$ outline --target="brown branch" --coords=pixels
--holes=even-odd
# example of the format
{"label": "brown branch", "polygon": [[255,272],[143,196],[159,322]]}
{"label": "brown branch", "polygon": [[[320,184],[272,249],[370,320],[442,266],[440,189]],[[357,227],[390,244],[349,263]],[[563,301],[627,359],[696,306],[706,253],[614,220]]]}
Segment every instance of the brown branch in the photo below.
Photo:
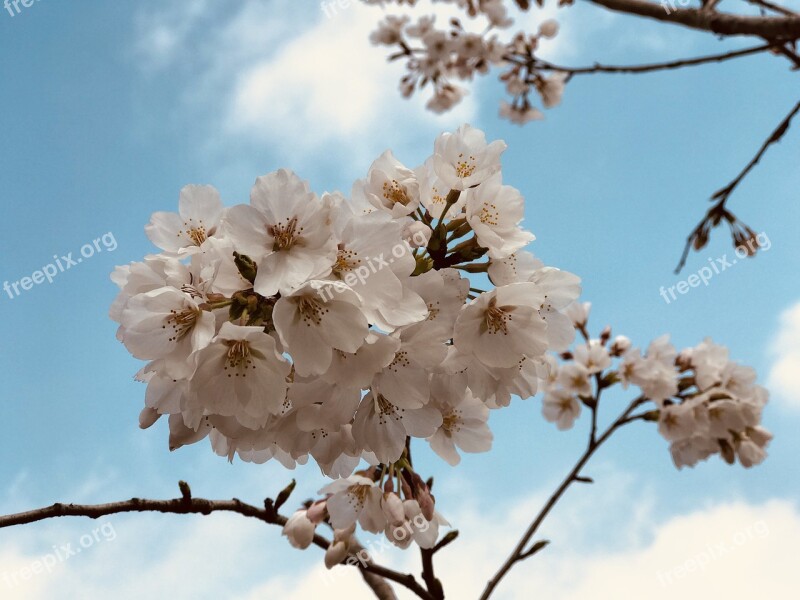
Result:
{"label": "brown branch", "polygon": [[[114,514],[136,512],[153,512],[184,515],[189,514],[209,515],[215,512],[230,512],[258,520],[271,525],[284,526],[288,520],[275,509],[273,499],[265,499],[264,509],[245,503],[238,499],[226,500],[210,500],[192,497],[188,485],[181,481],[180,486],[182,497],[170,500],[158,500],[134,498],[124,501],[93,505],[69,504],[57,503],[50,506],[15,514],[0,516],[0,529],[20,525],[61,517],[86,517],[94,519]],[[377,564],[371,561],[348,561],[341,563],[356,566],[361,571],[365,581],[380,600],[397,600],[386,579],[404,586],[424,600],[436,600],[409,574],[403,574]],[[313,544],[323,549],[327,549],[331,542],[318,534],[314,534]]]}
{"label": "brown branch", "polygon": [[800,56],[793,50],[787,45],[785,46],[777,46],[774,51],[782,55],[792,62],[794,66],[792,70],[796,70],[800,69]]}
{"label": "brown branch", "polygon": [[699,9],[679,8],[664,0],[664,5],[640,0],[587,0],[591,3],[615,11],[674,24],[697,30],[712,32],[716,34],[729,36],[742,35],[758,36],[770,40],[791,40],[800,39],[800,16],[765,17],[729,14]]}
{"label": "brown branch", "polygon": [[757,46],[725,53],[706,56],[690,59],[675,60],[667,62],[638,65],[624,65],[620,66],[596,64],[590,67],[573,68],[560,66],[544,61],[538,61],[537,66],[545,69],[565,72],[572,75],[596,73],[643,73],[674,69],[691,66],[701,65],[716,62],[720,62],[768,51],[776,46],[772,44],[764,44]]}
{"label": "brown branch", "polygon": [[704,217],[688,237],[679,263],[675,270],[676,274],[680,272],[685,265],[691,248],[700,249],[706,245],[709,231],[725,220],[733,227],[739,220],[726,209],[726,204],[732,194],[744,179],[760,161],[771,145],[778,144],[789,129],[793,119],[800,111],[800,102],[798,102],[765,141],[756,154],[744,168],[730,183],[713,194],[711,200],[716,202],[708,211]]}
{"label": "brown branch", "polygon": [[579,473],[597,450],[610,438],[612,434],[625,424],[629,416],[646,400],[640,397],[633,401],[619,418],[595,441],[590,443],[587,449],[570,472],[547,502],[526,531],[511,554],[487,585],[479,600],[487,600],[503,578],[515,564],[533,555],[544,547],[548,542],[538,542],[526,551],[526,547],[542,523],[573,482],[579,482],[583,479]]}
{"label": "brown branch", "polygon": [[444,600],[445,597],[442,585],[438,578],[435,575],[433,562],[433,558],[435,551],[434,549],[428,549],[420,548],[423,569],[422,573],[422,577],[431,596],[436,600]]}
{"label": "brown branch", "polygon": [[785,16],[798,16],[798,13],[782,6],[773,3],[768,0],[744,0],[749,3],[772,11],[781,14]]}

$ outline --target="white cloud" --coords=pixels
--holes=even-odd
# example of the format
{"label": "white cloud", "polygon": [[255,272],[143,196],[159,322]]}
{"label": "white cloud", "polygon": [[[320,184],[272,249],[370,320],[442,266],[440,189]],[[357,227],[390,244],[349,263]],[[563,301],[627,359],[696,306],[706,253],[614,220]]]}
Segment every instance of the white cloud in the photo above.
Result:
{"label": "white cloud", "polygon": [[[397,87],[404,71],[401,64],[386,64],[387,49],[373,47],[367,39],[381,17],[381,11],[357,2],[328,19],[317,4],[304,13],[285,0],[266,3],[247,0],[222,12],[217,5],[199,0],[189,5],[182,19],[179,5],[174,2],[159,10],[154,3],[140,10],[137,47],[148,71],[186,84],[177,118],[189,119],[203,142],[195,147],[211,162],[221,156],[223,162],[233,155],[241,159],[244,148],[268,148],[288,167],[359,165],[359,173],[388,146],[402,155],[403,150],[431,146],[435,133],[476,118],[476,86],[457,109],[441,117],[424,110],[425,93],[409,101],[402,98]],[[453,12],[451,7],[438,7],[436,12]]]}
{"label": "white cloud", "polygon": [[475,101],[469,97],[451,114],[439,118],[423,110],[420,98],[408,103],[399,96],[398,82],[402,72],[401,65],[386,65],[386,49],[372,47],[368,39],[370,30],[374,29],[380,13],[364,5],[355,4],[332,18],[324,18],[311,28],[281,46],[274,55],[257,62],[238,75],[227,114],[228,131],[235,135],[253,136],[288,146],[289,151],[305,151],[327,141],[335,140],[342,144],[343,154],[352,160],[366,160],[368,156],[359,156],[359,150],[370,151],[370,159],[385,146],[407,138],[414,129],[450,126],[475,118]]}
{"label": "white cloud", "polygon": [[770,372],[768,384],[771,390],[788,405],[800,409],[800,302],[783,312],[781,316],[779,329],[772,343],[772,350],[775,360]]}

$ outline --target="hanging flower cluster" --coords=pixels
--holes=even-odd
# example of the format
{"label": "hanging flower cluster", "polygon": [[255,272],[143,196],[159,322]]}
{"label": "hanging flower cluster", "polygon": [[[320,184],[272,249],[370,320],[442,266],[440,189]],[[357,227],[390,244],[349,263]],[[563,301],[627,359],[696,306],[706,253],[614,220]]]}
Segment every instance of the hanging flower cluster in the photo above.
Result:
{"label": "hanging flower cluster", "polygon": [[759,464],[766,458],[765,448],[773,436],[760,425],[763,409],[768,399],[767,390],[755,384],[756,374],[753,369],[730,361],[728,349],[707,339],[697,346],[678,353],[666,335],[652,341],[644,355],[624,335],[611,339],[610,329],[604,330],[599,338],[590,338],[586,326],[590,305],[575,303],[567,311],[583,338],[572,350],[561,355],[561,365],[552,356],[543,403],[543,416],[562,430],[571,428],[585,406],[593,408],[601,391],[620,383],[626,390],[632,385],[640,389],[640,405],[651,402],[655,405],[651,411],[640,415],[644,420],[657,421],[660,434],[670,442],[670,451],[676,467],[692,466],[718,453],[730,465],[737,459],[746,468]]}
{"label": "hanging flower cluster", "polygon": [[[373,44],[395,48],[390,60],[404,60],[408,72],[400,81],[400,91],[405,98],[429,85],[433,91],[426,108],[438,113],[446,112],[459,103],[466,93],[466,89],[453,83],[470,81],[477,75],[486,75],[492,66],[504,69],[500,76],[510,100],[501,102],[500,116],[520,125],[530,121],[543,119],[544,115],[531,99],[532,92],[538,95],[543,108],[552,108],[560,103],[569,74],[537,57],[541,41],[556,37],[560,28],[555,20],[544,20],[535,34],[529,34],[521,31],[503,42],[497,33],[508,29],[514,23],[503,0],[448,0],[467,14],[469,28],[458,18],[451,19],[444,28],[437,27],[435,15],[421,16],[414,24],[405,15],[387,15],[370,37]],[[368,4],[388,4],[392,0],[362,0]],[[397,0],[398,4],[403,5],[405,0]]]}
{"label": "hanging flower cluster", "polygon": [[[171,450],[208,437],[217,455],[259,463],[275,458],[289,469],[311,457],[334,482],[321,490],[322,497],[294,515],[283,530],[295,547],[308,547],[318,524],[326,520],[336,531],[325,560],[331,567],[353,551],[354,527],[385,534],[394,545],[433,548],[445,519],[437,512],[429,485],[411,467],[410,441],[422,439],[451,466],[460,463],[460,453],[488,452],[493,440],[488,424],[490,410],[509,406],[513,395],[526,400],[544,388],[544,418],[570,428],[584,405],[593,406],[601,389],[618,383],[637,386],[658,408],[648,414],[671,443],[676,465],[692,464],[718,451],[730,463],[736,455],[745,467],[761,461],[769,434],[758,425],[766,393],[754,384],[754,372],[729,362],[726,350],[708,342],[678,355],[663,337],[652,344],[644,357],[625,338],[592,340],[586,333],[588,307],[577,302],[581,282],[575,275],[547,266],[523,249],[535,237],[521,226],[525,206],[520,191],[503,183],[500,158],[507,145],[501,141],[488,142],[481,131],[466,125],[436,138],[433,154],[420,166],[410,170],[387,151],[372,164],[365,178],[355,182],[349,199],[338,193],[315,194],[296,174],[284,169],[256,179],[249,203],[225,208],[215,188],[190,185],[181,191],[178,213],[155,213],[145,231],[161,252],[116,270],[112,277],[121,290],[111,309],[120,340],[134,357],[149,362],[136,376],[147,385],[140,424],[144,429],[168,414]],[[586,342],[570,351],[578,329]]]}

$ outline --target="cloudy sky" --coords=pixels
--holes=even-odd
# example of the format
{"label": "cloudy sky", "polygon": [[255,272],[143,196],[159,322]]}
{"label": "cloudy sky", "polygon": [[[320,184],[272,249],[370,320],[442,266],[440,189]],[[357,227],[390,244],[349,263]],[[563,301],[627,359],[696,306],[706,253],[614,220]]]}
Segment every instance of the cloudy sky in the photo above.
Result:
{"label": "cloudy sky", "polygon": [[[706,198],[736,173],[797,99],[795,78],[780,60],[759,56],[720,66],[637,77],[615,76],[575,79],[546,121],[518,128],[496,118],[501,89],[489,79],[477,83],[459,109],[441,118],[423,111],[423,99],[401,100],[396,90],[400,74],[366,39],[382,10],[353,5],[328,18],[316,2],[280,0],[172,0],[121,2],[40,0],[15,17],[0,11],[0,127],[3,152],[0,179],[4,224],[0,281],[17,281],[59,257],[99,240],[94,256],[15,298],[0,294],[0,356],[3,366],[0,513],[10,513],[58,501],[99,502],[132,497],[174,497],[179,479],[190,481],[197,496],[243,499],[257,503],[298,476],[297,500],[309,497],[325,482],[313,466],[292,474],[275,465],[257,466],[217,459],[204,443],[169,454],[165,422],[143,432],[136,427],[144,389],[131,378],[140,366],[114,338],[115,327],[106,314],[116,291],[107,277],[115,265],[137,260],[152,250],[142,229],[153,211],[175,209],[179,188],[188,183],[214,183],[229,204],[245,202],[254,177],[284,166],[295,169],[318,191],[348,188],[387,147],[408,164],[422,163],[438,133],[468,121],[510,144],[504,158],[505,179],[527,198],[526,225],[538,236],[532,250],[547,262],[581,275],[596,332],[608,323],[641,345],[668,331],[680,348],[709,336],[730,347],[733,358],[754,366],[773,394],[764,422],[776,434],[767,463],[750,472],[715,461],[678,473],[653,426],[622,432],[587,469],[597,484],[573,490],[541,532],[554,543],[538,557],[516,568],[496,597],[513,600],[537,596],[550,599],[784,598],[794,594],[800,524],[797,456],[800,451],[800,245],[797,237],[800,135],[791,131],[738,190],[731,207],[769,239],[769,249],[667,305],[658,292],[732,250],[724,233],[691,259],[681,277],[672,274],[684,237],[706,208]],[[276,530],[232,516],[194,517],[127,515],[107,519],[48,522],[0,532],[0,598],[32,600],[56,598],[369,598],[357,574],[341,568],[326,576],[318,551],[293,551]],[[538,397],[492,415],[495,449],[487,455],[470,456],[455,471],[420,447],[421,469],[435,476],[438,505],[463,536],[441,554],[441,576],[452,598],[473,598],[514,545],[515,539],[583,449],[586,422],[563,434],[543,421]],[[572,64],[645,62],[728,49],[711,37],[621,19],[581,5],[558,14],[563,34],[546,49],[551,58]],[[26,580],[19,574],[66,544],[92,539],[81,552]],[[418,556],[377,548],[379,560],[416,573]],[[541,13],[525,17],[529,29],[544,17]]]}

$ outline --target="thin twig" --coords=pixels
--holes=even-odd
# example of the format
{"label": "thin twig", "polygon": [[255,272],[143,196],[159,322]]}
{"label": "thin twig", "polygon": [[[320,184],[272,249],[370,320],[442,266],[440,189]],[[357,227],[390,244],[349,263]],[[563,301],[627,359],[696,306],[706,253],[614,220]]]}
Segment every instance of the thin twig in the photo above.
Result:
{"label": "thin twig", "polygon": [[784,136],[788,130],[794,117],[800,112],[800,102],[798,102],[765,141],[756,154],[736,177],[730,183],[713,194],[711,200],[716,201],[697,226],[688,237],[679,263],[675,270],[676,274],[680,272],[685,265],[690,251],[696,240],[703,232],[707,233],[710,228],[720,223],[722,215],[729,215],[725,208],[727,201],[738,186],[750,172],[759,162],[771,145],[778,143]]}
{"label": "thin twig", "polygon": [[771,2],[768,0],[744,0],[749,3],[772,11],[781,14],[785,16],[798,16],[798,13],[782,6]]}
{"label": "thin twig", "polygon": [[666,62],[638,65],[608,65],[596,64],[590,67],[581,67],[575,68],[565,67],[539,60],[538,66],[545,69],[565,72],[573,75],[597,73],[643,73],[682,68],[690,66],[695,66],[717,62],[721,62],[767,51],[773,48],[775,44],[763,44],[754,47],[718,54],[688,59],[675,60]]}
{"label": "thin twig", "polygon": [[526,547],[544,520],[573,482],[580,481],[580,472],[593,455],[611,436],[615,431],[625,424],[626,420],[637,407],[644,403],[644,399],[640,397],[633,401],[622,414],[594,443],[589,446],[573,468],[542,509],[528,528],[508,558],[489,582],[479,600],[487,600],[491,595],[499,583],[515,564],[533,554],[533,552],[526,552]]}

